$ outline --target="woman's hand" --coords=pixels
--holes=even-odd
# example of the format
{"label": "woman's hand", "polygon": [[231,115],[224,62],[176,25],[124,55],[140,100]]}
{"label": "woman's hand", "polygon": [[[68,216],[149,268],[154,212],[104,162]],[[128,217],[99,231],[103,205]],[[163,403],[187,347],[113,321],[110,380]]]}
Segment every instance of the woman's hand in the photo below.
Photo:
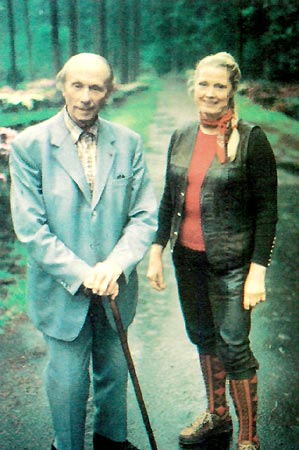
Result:
{"label": "woman's hand", "polygon": [[163,259],[162,261],[163,247],[158,244],[152,244],[150,251],[149,262],[147,274],[147,278],[149,279],[151,286],[155,289],[159,291],[163,290],[167,287],[164,280]]}
{"label": "woman's hand", "polygon": [[260,302],[266,300],[265,285],[265,281],[266,267],[255,263],[251,263],[249,271],[245,282],[244,289],[244,309],[248,310],[256,306]]}

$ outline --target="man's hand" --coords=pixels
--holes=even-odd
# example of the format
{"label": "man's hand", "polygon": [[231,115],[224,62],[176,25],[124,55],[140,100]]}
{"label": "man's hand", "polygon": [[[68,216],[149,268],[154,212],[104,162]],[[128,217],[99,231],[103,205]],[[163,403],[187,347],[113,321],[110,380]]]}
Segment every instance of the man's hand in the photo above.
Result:
{"label": "man's hand", "polygon": [[256,306],[260,302],[266,300],[265,285],[265,281],[266,267],[255,263],[251,263],[248,275],[247,276],[244,288],[244,309],[248,310]]}
{"label": "man's hand", "polygon": [[91,289],[94,294],[101,296],[105,295],[106,296],[111,295],[113,299],[118,295],[119,291],[119,286],[117,281],[123,270],[116,264],[108,261],[104,261],[95,265],[92,269],[87,277],[83,282],[83,285],[87,288]]}

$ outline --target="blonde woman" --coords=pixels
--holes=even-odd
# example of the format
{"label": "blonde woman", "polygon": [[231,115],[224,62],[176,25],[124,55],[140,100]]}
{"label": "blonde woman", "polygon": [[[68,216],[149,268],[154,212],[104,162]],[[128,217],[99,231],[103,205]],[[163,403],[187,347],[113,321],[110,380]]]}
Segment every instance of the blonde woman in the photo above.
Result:
{"label": "blonde woman", "polygon": [[265,279],[266,269],[269,265],[274,241],[277,218],[277,180],[275,159],[269,143],[261,128],[238,119],[234,100],[241,74],[237,63],[230,54],[222,52],[204,58],[197,64],[194,76],[194,99],[199,111],[199,120],[174,132],[169,147],[165,187],[159,210],[159,227],[150,254],[148,277],[153,288],[159,290],[165,289],[162,257],[164,248],[170,240],[180,300],[188,337],[198,348],[200,364],[206,387],[208,407],[194,422],[180,433],[179,439],[181,444],[186,446],[199,443],[215,434],[231,432],[232,422],[225,394],[226,379],[229,379],[230,390],[239,420],[238,450],[256,450],[260,447],[256,429],[257,411],[257,375],[258,363],[250,348],[249,336],[251,321],[251,310],[265,300]]}

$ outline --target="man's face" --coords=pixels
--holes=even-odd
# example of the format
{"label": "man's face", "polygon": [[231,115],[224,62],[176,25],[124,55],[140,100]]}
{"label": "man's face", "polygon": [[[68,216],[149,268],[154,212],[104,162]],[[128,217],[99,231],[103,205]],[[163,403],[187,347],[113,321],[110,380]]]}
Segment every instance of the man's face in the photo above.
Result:
{"label": "man's face", "polygon": [[77,123],[82,129],[92,124],[96,118],[100,109],[105,103],[108,94],[108,90],[106,86],[106,82],[110,74],[109,69],[106,64],[100,61],[96,62],[93,60],[90,65],[77,61],[71,66],[67,72],[63,90],[63,94],[68,113],[75,123]]}

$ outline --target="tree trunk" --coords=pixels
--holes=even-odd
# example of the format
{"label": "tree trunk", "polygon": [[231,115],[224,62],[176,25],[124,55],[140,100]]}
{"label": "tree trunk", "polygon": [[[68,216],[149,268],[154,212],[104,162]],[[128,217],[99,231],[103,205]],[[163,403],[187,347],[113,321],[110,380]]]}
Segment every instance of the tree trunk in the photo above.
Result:
{"label": "tree trunk", "polygon": [[30,20],[30,16],[29,9],[28,0],[24,0],[25,18],[25,23],[26,31],[28,46],[28,54],[29,70],[30,80],[32,81],[34,78],[33,66],[32,49],[32,36]]}
{"label": "tree trunk", "polygon": [[141,15],[141,0],[132,0],[132,12],[133,24],[132,37],[131,60],[131,77],[132,81],[136,80],[139,74],[140,70],[140,37]]}
{"label": "tree trunk", "polygon": [[58,4],[57,0],[50,0],[50,14],[51,32],[52,46],[53,52],[54,66],[56,73],[60,70],[61,66],[61,58],[59,44],[59,31],[58,8]]}
{"label": "tree trunk", "polygon": [[10,59],[11,57],[10,70],[8,76],[8,80],[15,89],[17,82],[18,75],[17,71],[16,58],[15,39],[15,35],[14,14],[12,0],[7,0],[8,22],[9,29],[10,47]]}
{"label": "tree trunk", "polygon": [[107,29],[107,15],[106,0],[94,0],[95,8],[95,15],[94,28],[95,26],[94,34],[96,41],[96,52],[108,59],[108,52]]}
{"label": "tree trunk", "polygon": [[242,11],[243,5],[243,0],[239,0],[238,11],[238,24],[237,43],[237,54],[238,62],[240,67],[243,67],[243,46],[244,42],[243,29],[244,26],[243,21]]}
{"label": "tree trunk", "polygon": [[68,21],[69,19],[69,57],[78,53],[78,9],[77,0],[69,0]]}
{"label": "tree trunk", "polygon": [[129,56],[129,42],[128,36],[129,38],[128,21],[128,2],[125,0],[119,0],[118,18],[119,28],[119,60],[120,82],[123,84],[128,83],[129,79],[129,62],[128,64]]}

